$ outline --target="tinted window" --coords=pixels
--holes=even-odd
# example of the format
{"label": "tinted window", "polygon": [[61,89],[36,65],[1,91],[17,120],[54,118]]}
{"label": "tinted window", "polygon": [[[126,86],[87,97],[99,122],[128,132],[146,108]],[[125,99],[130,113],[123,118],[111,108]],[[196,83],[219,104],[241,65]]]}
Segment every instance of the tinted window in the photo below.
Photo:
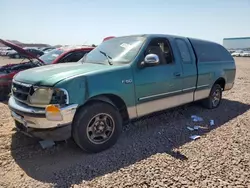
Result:
{"label": "tinted window", "polygon": [[195,50],[199,62],[204,62],[223,61],[232,61],[233,59],[230,53],[222,46],[216,43],[205,41],[194,39],[190,39],[191,42]]}
{"label": "tinted window", "polygon": [[181,57],[183,62],[186,63],[191,63],[191,59],[189,50],[187,45],[185,41],[181,39],[176,39],[176,41]]}

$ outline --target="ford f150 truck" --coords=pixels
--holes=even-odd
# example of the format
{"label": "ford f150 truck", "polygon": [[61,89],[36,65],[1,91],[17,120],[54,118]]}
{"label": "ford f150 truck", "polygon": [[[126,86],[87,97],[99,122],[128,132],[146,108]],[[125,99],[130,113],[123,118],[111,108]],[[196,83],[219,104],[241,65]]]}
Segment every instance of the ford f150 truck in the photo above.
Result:
{"label": "ford f150 truck", "polygon": [[17,128],[26,134],[43,139],[51,139],[55,141],[68,139],[71,135],[79,147],[88,152],[99,152],[108,148],[115,144],[122,130],[122,126],[131,120],[154,112],[178,106],[195,101],[201,100],[205,107],[212,109],[218,107],[221,101],[223,91],[231,89],[234,84],[236,70],[235,61],[227,50],[219,44],[213,42],[191,38],[168,35],[147,34],[116,37],[112,38],[103,42],[78,62],[44,66],[23,71],[14,76],[12,87],[12,94],[8,103],[12,115],[15,120]]}

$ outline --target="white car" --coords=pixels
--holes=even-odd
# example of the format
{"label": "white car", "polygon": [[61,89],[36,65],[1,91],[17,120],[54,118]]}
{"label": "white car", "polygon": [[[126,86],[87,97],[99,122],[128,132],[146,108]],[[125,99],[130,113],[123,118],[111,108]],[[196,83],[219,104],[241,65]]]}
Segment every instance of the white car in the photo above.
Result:
{"label": "white car", "polygon": [[250,57],[250,51],[244,51],[241,56],[246,57]]}
{"label": "white car", "polygon": [[11,53],[12,49],[11,48],[7,48],[0,51],[0,53],[1,56],[7,56],[10,51]]}
{"label": "white car", "polygon": [[242,55],[244,51],[236,51],[230,55],[237,57],[243,56]]}

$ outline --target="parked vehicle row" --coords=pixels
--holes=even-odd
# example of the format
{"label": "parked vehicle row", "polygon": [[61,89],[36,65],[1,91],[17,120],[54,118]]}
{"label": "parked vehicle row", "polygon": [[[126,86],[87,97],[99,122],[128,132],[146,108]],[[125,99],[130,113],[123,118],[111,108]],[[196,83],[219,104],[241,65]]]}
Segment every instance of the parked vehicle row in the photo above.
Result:
{"label": "parked vehicle row", "polygon": [[[14,76],[12,86],[12,94],[8,102],[9,107],[17,129],[31,136],[55,141],[64,140],[72,137],[80,148],[89,152],[99,152],[109,148],[116,143],[122,131],[122,126],[132,120],[159,111],[196,101],[200,101],[206,108],[211,109],[217,108],[220,104],[223,91],[230,90],[234,85],[236,70],[235,61],[229,52],[222,46],[213,42],[191,38],[169,35],[136,35],[116,37],[104,41],[78,61],[74,59],[75,63],[68,63],[66,59],[61,64],[41,66],[22,71]],[[46,62],[54,56],[50,51],[47,58],[39,58]],[[54,50],[59,54],[56,59],[64,54]]]}
{"label": "parked vehicle row", "polygon": [[[7,55],[11,58],[17,58],[15,59],[23,58],[27,58],[26,55],[26,54],[21,53],[17,52],[19,51],[14,50],[10,51]],[[24,49],[31,54],[32,54],[37,57],[39,57],[43,55],[44,53],[44,52],[35,48],[34,48],[24,47],[26,48],[22,48]]]}
{"label": "parked vehicle row", "polygon": [[56,48],[54,47],[46,47],[38,49],[42,51],[45,53],[47,53],[52,50]]}
{"label": "parked vehicle row", "polygon": [[6,48],[2,48],[0,51],[0,56],[7,56],[8,52],[12,51],[12,49],[8,47]]}
{"label": "parked vehicle row", "polygon": [[250,57],[250,51],[247,51],[239,50],[234,52],[231,54],[231,55],[235,57]]}
{"label": "parked vehicle row", "polygon": [[[47,53],[52,50],[56,48],[52,47],[46,47],[42,48],[30,47],[24,47],[24,49],[25,49],[31,53],[32,53],[39,57],[40,56],[46,53]],[[0,49],[0,56],[7,56],[11,58],[23,58],[22,54],[20,54],[16,51],[10,48],[3,48],[5,49]]]}

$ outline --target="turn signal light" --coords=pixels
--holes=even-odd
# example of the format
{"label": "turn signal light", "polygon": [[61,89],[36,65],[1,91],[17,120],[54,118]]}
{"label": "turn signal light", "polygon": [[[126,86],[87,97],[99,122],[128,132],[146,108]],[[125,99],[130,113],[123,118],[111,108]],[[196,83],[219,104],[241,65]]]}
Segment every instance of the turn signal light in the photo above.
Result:
{"label": "turn signal light", "polygon": [[46,117],[48,120],[55,121],[62,121],[63,119],[60,108],[54,105],[48,105],[45,110],[46,112]]}

